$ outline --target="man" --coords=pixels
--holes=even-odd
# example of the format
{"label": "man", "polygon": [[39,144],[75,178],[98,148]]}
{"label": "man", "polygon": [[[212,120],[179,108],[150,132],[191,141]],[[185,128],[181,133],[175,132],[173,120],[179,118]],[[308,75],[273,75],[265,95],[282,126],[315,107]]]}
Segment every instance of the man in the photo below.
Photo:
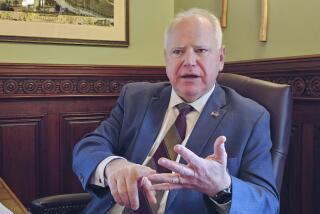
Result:
{"label": "man", "polygon": [[[279,196],[276,190],[270,155],[271,143],[269,129],[269,114],[264,108],[251,100],[242,97],[233,90],[216,83],[217,75],[224,67],[224,52],[221,29],[217,18],[205,10],[193,9],[179,14],[167,29],[165,40],[166,73],[171,83],[135,83],[124,86],[117,103],[110,116],[94,131],[81,140],[75,147],[73,167],[84,188],[94,195],[86,210],[87,213],[130,213],[129,209],[138,210],[147,203],[157,204],[156,211],[162,213],[278,213]],[[178,155],[177,159],[171,160],[167,157],[163,157],[156,161],[158,165],[171,171],[164,173],[157,172],[148,165],[160,146],[181,112],[177,108],[182,102],[192,106],[192,111],[185,115],[187,125],[184,140],[173,148]],[[154,191],[162,197],[157,199],[154,195]]]}

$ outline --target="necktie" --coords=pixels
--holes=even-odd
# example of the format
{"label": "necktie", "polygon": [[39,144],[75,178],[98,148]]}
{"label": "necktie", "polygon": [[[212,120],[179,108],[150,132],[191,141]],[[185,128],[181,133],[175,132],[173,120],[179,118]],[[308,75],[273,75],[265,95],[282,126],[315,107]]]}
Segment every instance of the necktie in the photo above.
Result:
{"label": "necktie", "polygon": [[[187,124],[186,123],[186,116],[189,112],[193,111],[193,107],[185,103],[181,103],[176,106],[179,110],[179,114],[174,123],[170,128],[166,134],[163,140],[160,144],[150,161],[147,165],[155,170],[159,173],[171,173],[171,171],[159,165],[158,166],[158,162],[159,158],[164,157],[172,160],[176,160],[177,154],[173,150],[174,145],[182,143],[185,137]],[[157,209],[159,208],[160,202],[163,196],[164,191],[158,191],[156,196],[157,200],[157,205],[150,205],[147,200],[143,192],[139,192],[139,205],[140,203],[139,209],[132,212],[135,214],[149,214],[156,213]]]}

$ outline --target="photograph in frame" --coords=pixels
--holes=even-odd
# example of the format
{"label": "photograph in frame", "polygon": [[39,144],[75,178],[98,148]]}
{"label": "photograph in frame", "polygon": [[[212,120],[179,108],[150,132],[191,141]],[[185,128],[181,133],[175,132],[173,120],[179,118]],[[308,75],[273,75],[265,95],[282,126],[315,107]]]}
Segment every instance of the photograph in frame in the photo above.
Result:
{"label": "photograph in frame", "polygon": [[118,46],[126,47],[129,45],[128,20],[128,0],[0,0],[0,41],[11,42],[23,42],[44,43],[67,44]]}

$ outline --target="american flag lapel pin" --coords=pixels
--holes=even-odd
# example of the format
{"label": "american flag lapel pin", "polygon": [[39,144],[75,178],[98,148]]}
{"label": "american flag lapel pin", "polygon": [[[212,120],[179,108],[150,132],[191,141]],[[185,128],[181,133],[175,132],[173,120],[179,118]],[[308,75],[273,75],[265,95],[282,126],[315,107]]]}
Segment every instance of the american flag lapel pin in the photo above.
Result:
{"label": "american flag lapel pin", "polygon": [[219,111],[213,111],[212,113],[211,111],[211,116],[213,116],[215,118],[219,117],[220,115]]}

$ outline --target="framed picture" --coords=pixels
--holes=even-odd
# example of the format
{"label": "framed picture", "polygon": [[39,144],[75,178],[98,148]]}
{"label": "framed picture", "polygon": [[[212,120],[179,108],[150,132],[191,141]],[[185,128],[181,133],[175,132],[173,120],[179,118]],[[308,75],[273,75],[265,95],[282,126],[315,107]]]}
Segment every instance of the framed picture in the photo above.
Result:
{"label": "framed picture", "polygon": [[13,42],[51,43],[58,44],[96,45],[101,46],[120,46],[125,47],[129,45],[129,36],[128,27],[129,23],[128,0],[0,0],[0,41]]}

